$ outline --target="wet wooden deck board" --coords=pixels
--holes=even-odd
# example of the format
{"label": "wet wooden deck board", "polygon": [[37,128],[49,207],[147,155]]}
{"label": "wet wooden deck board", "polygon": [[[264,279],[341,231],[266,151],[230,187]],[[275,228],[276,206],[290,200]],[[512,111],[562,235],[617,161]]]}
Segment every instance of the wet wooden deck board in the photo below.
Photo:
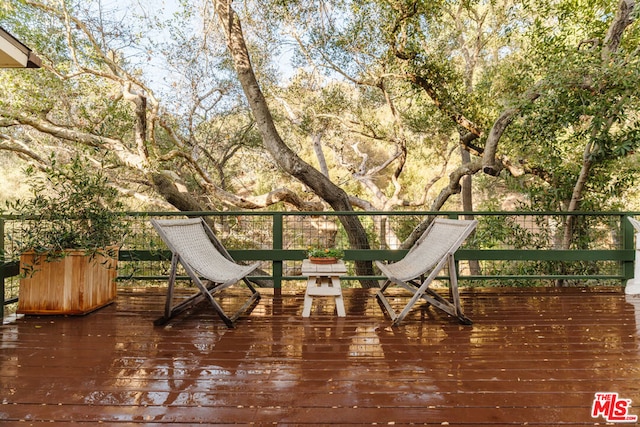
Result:
{"label": "wet wooden deck board", "polygon": [[[0,420],[22,425],[68,426],[72,424],[129,426],[267,424],[290,425],[395,425],[410,424],[494,426],[505,425],[605,425],[604,417],[591,418],[591,407],[596,392],[616,392],[633,403],[629,413],[640,416],[640,297],[626,297],[619,288],[518,289],[463,290],[463,308],[475,324],[466,327],[424,305],[414,310],[400,326],[392,329],[370,290],[345,290],[346,318],[335,317],[331,301],[314,307],[310,318],[302,318],[303,291],[275,295],[268,290],[251,314],[241,319],[235,329],[229,329],[204,305],[160,328],[152,325],[163,309],[162,289],[120,289],[117,303],[82,317],[26,316],[0,327]],[[235,305],[238,300],[230,293],[224,304]]]}

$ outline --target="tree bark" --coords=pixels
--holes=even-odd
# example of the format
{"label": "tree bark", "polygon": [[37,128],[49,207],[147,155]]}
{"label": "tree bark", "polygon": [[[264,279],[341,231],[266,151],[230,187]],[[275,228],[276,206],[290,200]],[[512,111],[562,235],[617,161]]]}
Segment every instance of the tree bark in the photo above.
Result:
{"label": "tree bark", "polygon": [[152,173],[152,178],[155,189],[168,202],[179,210],[187,212],[190,211],[204,211],[202,205],[189,193],[180,191],[173,180],[161,173]]}
{"label": "tree bark", "polygon": [[603,43],[603,48],[601,54],[601,58],[606,62],[609,58],[611,53],[617,50],[621,41],[625,29],[634,22],[634,18],[632,15],[635,8],[635,0],[621,0],[618,5],[618,8],[615,19],[609,27]]}
{"label": "tree bark", "polygon": [[[501,112],[502,113],[494,123],[488,135],[483,154],[483,165],[482,169],[484,173],[492,176],[496,176],[501,172],[501,167],[498,167],[496,157],[498,144],[504,132],[516,115],[520,112],[520,108],[514,107]],[[526,95],[526,99],[529,103],[535,101],[540,95],[540,94],[534,91]]]}
{"label": "tree bark", "polygon": [[312,141],[313,147],[320,169],[321,173],[327,177],[329,177],[329,172],[325,156],[322,147],[322,132],[318,131],[312,135]]}
{"label": "tree bark", "polygon": [[[466,212],[473,212],[474,207],[473,202],[472,180],[473,174],[462,176],[461,181],[461,189],[462,209]],[[469,265],[470,273],[473,275],[479,275],[481,271],[479,260],[470,260]],[[461,144],[460,149],[462,164],[469,164],[471,161],[471,155]],[[473,215],[465,215],[463,219],[470,220],[474,219]]]}
{"label": "tree bark", "polygon": [[[305,184],[324,200],[336,211],[352,211],[348,195],[339,187],[333,183],[319,171],[299,158],[282,140],[275,126],[270,110],[254,73],[249,54],[244,38],[239,18],[231,6],[231,0],[211,0],[221,27],[226,37],[227,46],[232,58],[241,85],[245,94],[266,148],[281,168],[292,176]],[[365,230],[356,215],[344,215],[339,217],[346,231],[351,247],[355,249],[369,249],[368,239]],[[356,262],[356,274],[361,275],[373,275],[372,262]],[[378,285],[376,281],[361,281],[363,287],[374,287]]]}

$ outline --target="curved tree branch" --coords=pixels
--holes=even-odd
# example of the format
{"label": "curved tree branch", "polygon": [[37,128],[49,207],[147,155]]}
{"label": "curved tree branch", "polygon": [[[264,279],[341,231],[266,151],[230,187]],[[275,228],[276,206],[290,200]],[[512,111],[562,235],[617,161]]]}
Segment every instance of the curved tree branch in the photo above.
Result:
{"label": "curved tree branch", "polygon": [[[478,172],[482,167],[482,159],[476,159],[468,163],[464,164],[459,167],[449,175],[449,183],[447,187],[443,188],[432,204],[430,210],[433,211],[439,211],[451,195],[460,193],[461,189],[460,181],[465,176],[472,175]],[[414,229],[407,239],[402,243],[401,247],[407,249],[411,247],[427,228],[434,218],[433,217],[429,217],[422,222],[416,227]]]}
{"label": "curved tree branch", "polygon": [[123,142],[117,139],[96,135],[65,127],[54,123],[45,118],[29,115],[25,113],[20,113],[13,115],[9,112],[0,109],[0,115],[6,117],[11,117],[17,122],[23,125],[27,125],[39,131],[56,137],[62,139],[79,143],[88,146],[108,150],[114,154],[123,164],[140,170],[145,165],[146,160],[137,154],[131,152]]}
{"label": "curved tree branch", "polygon": [[[499,141],[508,126],[517,114],[521,111],[521,107],[514,107],[503,111],[496,121],[494,123],[488,135],[483,154],[483,172],[493,176],[497,176],[501,170],[498,166],[496,158],[497,149]],[[532,92],[525,97],[527,102],[533,102],[541,95],[536,92]]]}
{"label": "curved tree branch", "polygon": [[626,28],[634,22],[633,12],[635,7],[635,0],[620,0],[615,18],[609,27],[603,43],[603,48],[601,54],[603,61],[605,61],[609,59],[611,53],[617,50],[622,38],[622,36]]}

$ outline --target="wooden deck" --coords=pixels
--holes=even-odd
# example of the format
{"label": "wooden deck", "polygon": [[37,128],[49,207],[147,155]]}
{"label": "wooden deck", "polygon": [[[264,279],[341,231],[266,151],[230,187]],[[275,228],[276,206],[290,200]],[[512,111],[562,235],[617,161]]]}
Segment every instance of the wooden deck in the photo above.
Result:
{"label": "wooden deck", "polygon": [[[22,317],[0,327],[0,424],[23,426],[117,425],[301,425],[470,425],[475,426],[538,425],[606,425],[605,416],[591,417],[595,392],[613,392],[632,403],[626,415],[640,415],[640,297],[626,297],[620,288],[520,289],[463,290],[463,307],[475,324],[465,327],[425,306],[415,309],[401,326],[392,329],[370,290],[345,290],[346,318],[335,317],[331,302],[313,308],[310,318],[301,318],[303,291],[273,296],[273,291],[262,291],[263,298],[250,315],[241,319],[236,329],[229,329],[202,305],[164,327],[152,326],[163,307],[161,289],[133,290],[121,289],[116,303],[83,317]],[[235,304],[234,295],[229,295],[224,304]]]}

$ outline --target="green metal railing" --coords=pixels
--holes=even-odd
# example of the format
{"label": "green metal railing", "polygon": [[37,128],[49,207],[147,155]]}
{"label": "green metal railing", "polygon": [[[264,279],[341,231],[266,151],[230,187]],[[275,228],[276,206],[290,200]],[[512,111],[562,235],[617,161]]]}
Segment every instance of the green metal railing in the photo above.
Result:
{"label": "green metal railing", "polygon": [[[149,223],[150,218],[197,216],[210,217],[216,233],[234,258],[240,262],[258,260],[264,263],[257,278],[263,285],[281,288],[286,281],[300,280],[299,267],[308,247],[313,245],[342,247],[345,251],[345,258],[349,271],[343,281],[348,286],[357,286],[359,280],[381,278],[377,276],[358,276],[354,271],[353,260],[399,260],[407,251],[388,247],[390,243],[404,240],[418,223],[428,217],[436,216],[454,218],[472,216],[480,221],[476,231],[455,255],[460,268],[459,278],[463,286],[502,285],[530,286],[562,281],[567,284],[582,284],[588,281],[609,284],[622,284],[633,276],[635,254],[634,229],[624,217],[637,215],[632,212],[587,212],[573,213],[577,238],[571,249],[558,249],[567,213],[555,212],[401,212],[146,212],[127,213],[126,218],[131,224],[131,233],[123,244],[119,257],[119,279],[122,283],[167,280],[170,255]],[[0,271],[3,305],[15,303],[17,299],[19,266],[9,235],[19,235],[20,217],[0,216],[0,249],[4,255]],[[345,232],[337,218],[341,215],[357,215],[367,231],[370,250],[350,250]]]}

